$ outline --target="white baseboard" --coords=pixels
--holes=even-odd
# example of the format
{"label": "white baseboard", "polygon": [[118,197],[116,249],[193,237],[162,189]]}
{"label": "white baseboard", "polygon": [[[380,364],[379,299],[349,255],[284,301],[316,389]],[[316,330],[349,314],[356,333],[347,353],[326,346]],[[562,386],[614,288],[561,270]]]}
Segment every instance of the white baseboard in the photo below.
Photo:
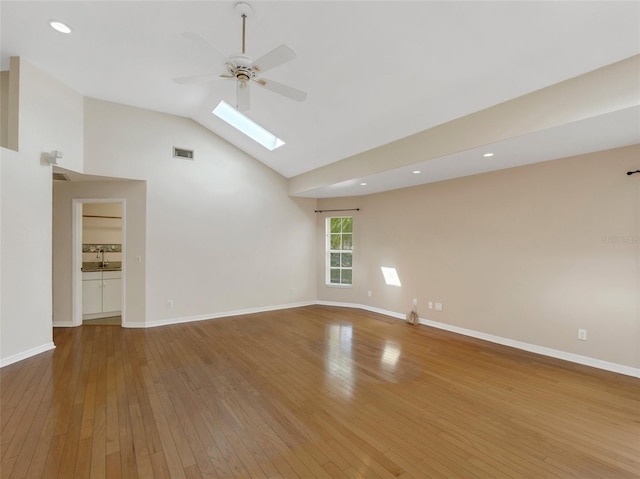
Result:
{"label": "white baseboard", "polygon": [[0,368],[4,367],[17,362],[50,350],[55,349],[55,346],[53,342],[50,342],[45,344],[2,359],[0,359]]}
{"label": "white baseboard", "polygon": [[[420,324],[479,339],[554,358],[634,377],[640,378],[640,368],[636,368],[563,351],[523,342],[459,327],[422,318],[418,319]],[[342,307],[356,308],[378,313],[403,320],[406,318],[406,314],[399,313],[380,309],[365,305],[323,301],[317,301],[316,304],[322,305]]]}
{"label": "white baseboard", "polygon": [[72,327],[77,326],[71,321],[54,321],[53,323],[53,327]]}
{"label": "white baseboard", "polygon": [[168,325],[222,318],[250,314],[272,311],[302,307],[316,304],[315,300],[314,301],[302,302],[246,309],[222,312],[200,315],[186,317],[165,319],[163,320],[149,321],[144,324],[127,325],[122,327],[138,327],[149,328]]}

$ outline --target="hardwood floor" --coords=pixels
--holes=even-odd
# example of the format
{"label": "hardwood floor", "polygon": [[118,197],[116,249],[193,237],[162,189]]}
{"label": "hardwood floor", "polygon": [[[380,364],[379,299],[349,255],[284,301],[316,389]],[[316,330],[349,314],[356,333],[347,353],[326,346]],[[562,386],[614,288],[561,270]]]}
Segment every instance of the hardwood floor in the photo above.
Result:
{"label": "hardwood floor", "polygon": [[579,366],[421,326],[411,326],[383,316],[359,310],[316,306],[142,330],[100,326],[54,330],[55,350],[1,369],[1,478],[71,478],[402,478],[597,478],[616,479],[640,477],[640,380]]}

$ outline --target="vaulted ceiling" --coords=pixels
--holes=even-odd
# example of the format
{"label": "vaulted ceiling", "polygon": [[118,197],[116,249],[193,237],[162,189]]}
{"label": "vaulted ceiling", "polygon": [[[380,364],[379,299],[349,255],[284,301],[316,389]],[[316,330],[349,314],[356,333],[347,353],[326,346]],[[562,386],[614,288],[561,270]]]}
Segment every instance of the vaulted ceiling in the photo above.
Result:
{"label": "vaulted ceiling", "polygon": [[[232,1],[1,1],[0,5],[2,70],[8,68],[9,56],[21,56],[86,96],[189,117],[290,179],[291,194],[315,197],[359,195],[640,142],[640,76],[637,57],[640,53],[640,1],[557,1],[321,1],[255,1],[247,22],[247,54],[256,59],[284,42],[296,51],[298,58],[265,73],[265,77],[308,92],[306,101],[298,103],[253,85],[248,116],[287,142],[275,151],[267,151],[210,113],[221,100],[234,104],[235,83],[216,78],[201,84],[178,85],[172,78],[194,74],[225,73],[224,56],[183,36],[185,32],[197,33],[226,55],[240,53],[241,19]],[[49,28],[50,19],[62,20],[74,30],[67,36]],[[567,99],[567,90],[582,93]]]}

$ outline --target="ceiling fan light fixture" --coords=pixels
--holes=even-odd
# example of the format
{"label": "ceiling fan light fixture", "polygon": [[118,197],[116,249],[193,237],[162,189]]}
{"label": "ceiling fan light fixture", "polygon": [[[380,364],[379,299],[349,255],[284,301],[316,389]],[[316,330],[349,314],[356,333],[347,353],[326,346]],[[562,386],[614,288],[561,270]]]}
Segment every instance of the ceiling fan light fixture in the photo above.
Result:
{"label": "ceiling fan light fixture", "polygon": [[285,142],[258,124],[224,101],[221,101],[212,112],[215,115],[247,136],[269,150],[272,151],[285,144]]}

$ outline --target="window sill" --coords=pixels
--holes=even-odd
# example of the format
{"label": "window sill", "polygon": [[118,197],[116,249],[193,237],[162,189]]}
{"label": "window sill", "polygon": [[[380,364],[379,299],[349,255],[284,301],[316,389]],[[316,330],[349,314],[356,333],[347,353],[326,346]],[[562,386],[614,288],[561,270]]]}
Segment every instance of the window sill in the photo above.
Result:
{"label": "window sill", "polygon": [[331,288],[348,289],[352,288],[353,285],[351,284],[339,284],[325,283],[325,286]]}

